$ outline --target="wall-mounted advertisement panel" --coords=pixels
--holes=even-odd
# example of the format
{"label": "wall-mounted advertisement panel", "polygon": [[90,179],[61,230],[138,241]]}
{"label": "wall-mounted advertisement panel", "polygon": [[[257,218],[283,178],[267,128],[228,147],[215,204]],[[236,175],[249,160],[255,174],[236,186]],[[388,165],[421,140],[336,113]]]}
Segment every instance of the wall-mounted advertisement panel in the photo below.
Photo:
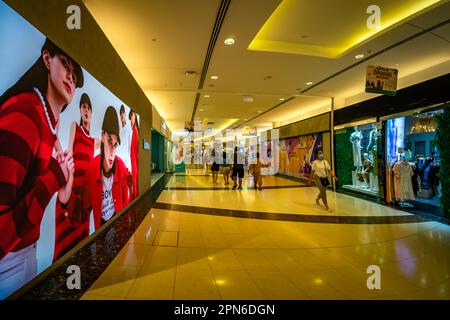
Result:
{"label": "wall-mounted advertisement panel", "polygon": [[242,127],[242,136],[257,136],[257,128],[255,127],[246,126]]}
{"label": "wall-mounted advertisement panel", "polygon": [[322,141],[322,133],[317,134],[305,135],[304,136],[280,139],[279,156],[279,172],[291,176],[305,178],[309,178],[312,163],[316,158],[315,151],[323,146]]}
{"label": "wall-mounted advertisement panel", "polygon": [[397,88],[398,70],[379,66],[367,66],[365,91],[369,93],[379,93],[392,96],[396,94]]}
{"label": "wall-mounted advertisement panel", "polygon": [[0,264],[0,299],[4,299],[26,284],[120,212],[138,195],[139,131],[139,116],[80,66],[68,55],[4,3],[0,1],[0,42],[5,45],[0,47]]}

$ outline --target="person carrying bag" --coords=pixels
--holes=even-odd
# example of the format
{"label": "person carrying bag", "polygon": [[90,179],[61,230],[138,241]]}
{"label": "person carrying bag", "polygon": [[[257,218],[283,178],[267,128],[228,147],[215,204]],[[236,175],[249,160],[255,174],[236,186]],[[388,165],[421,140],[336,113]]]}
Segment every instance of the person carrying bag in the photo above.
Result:
{"label": "person carrying bag", "polygon": [[318,188],[320,192],[318,196],[315,201],[317,205],[320,205],[319,201],[321,198],[328,212],[332,212],[332,209],[329,208],[327,201],[327,196],[326,192],[327,188],[330,184],[328,176],[331,175],[336,181],[337,178],[331,168],[327,160],[324,160],[323,150],[320,147],[316,152],[317,160],[314,161],[312,165],[312,171],[309,179],[309,183],[312,184],[312,179],[314,179],[316,187]]}

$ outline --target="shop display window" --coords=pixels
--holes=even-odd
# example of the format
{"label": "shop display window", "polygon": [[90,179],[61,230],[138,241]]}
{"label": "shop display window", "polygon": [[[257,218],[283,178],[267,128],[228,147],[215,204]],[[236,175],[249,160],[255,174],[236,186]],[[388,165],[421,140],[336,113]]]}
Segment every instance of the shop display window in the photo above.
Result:
{"label": "shop display window", "polygon": [[413,200],[432,205],[439,206],[440,188],[439,174],[440,168],[440,163],[439,154],[434,144],[437,126],[433,118],[435,114],[442,113],[442,110],[417,114],[387,120],[386,145],[386,173],[387,201],[397,203],[402,206],[406,206],[410,207],[414,206]]}
{"label": "shop display window", "polygon": [[337,131],[335,140],[336,142],[336,165],[337,175],[339,178],[338,183],[338,187],[371,195],[378,196],[379,192],[377,158],[378,160],[378,147],[379,133],[375,122],[363,125],[348,127]]}

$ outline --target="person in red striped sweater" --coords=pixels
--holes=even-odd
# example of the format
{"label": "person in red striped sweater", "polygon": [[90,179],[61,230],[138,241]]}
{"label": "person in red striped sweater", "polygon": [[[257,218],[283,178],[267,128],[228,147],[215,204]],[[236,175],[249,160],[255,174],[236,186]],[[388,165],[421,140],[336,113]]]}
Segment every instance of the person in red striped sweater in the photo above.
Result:
{"label": "person in red striped sweater", "polygon": [[46,38],[39,57],[32,67],[9,89],[0,98],[0,272],[0,299],[6,297],[37,275],[36,242],[40,236],[40,224],[46,207],[53,195],[57,192],[59,201],[66,204],[70,197],[73,178],[73,160],[71,151],[61,151],[53,154],[58,131],[60,114],[72,100],[76,87],[83,87],[83,74],[80,66],[52,42]]}
{"label": "person in red striped sweater", "polygon": [[92,160],[86,172],[85,178],[81,194],[81,204],[86,216],[93,210],[95,230],[108,221],[116,214],[120,213],[130,202],[128,181],[129,173],[123,161],[116,155],[117,149],[121,142],[119,131],[119,123],[117,113],[113,106],[109,106],[105,112],[102,126],[101,153]]}
{"label": "person in red striped sweater", "polygon": [[138,123],[135,112],[131,110],[129,114],[129,118],[131,123],[132,131],[132,137],[131,142],[130,155],[132,170],[132,199],[136,198],[139,194],[138,183],[138,174],[139,146],[139,130]]}
{"label": "person in red striped sweater", "polygon": [[53,261],[58,259],[83,240],[89,236],[89,216],[83,215],[80,202],[81,192],[86,171],[90,163],[94,156],[94,151],[100,147],[100,139],[91,137],[90,134],[90,126],[92,115],[92,104],[88,95],[83,93],[80,100],[80,114],[81,116],[79,124],[75,121],[71,125],[69,136],[68,150],[73,151],[74,165],[74,179],[71,196],[69,201],[73,203],[72,210],[57,201],[55,209],[55,245]]}

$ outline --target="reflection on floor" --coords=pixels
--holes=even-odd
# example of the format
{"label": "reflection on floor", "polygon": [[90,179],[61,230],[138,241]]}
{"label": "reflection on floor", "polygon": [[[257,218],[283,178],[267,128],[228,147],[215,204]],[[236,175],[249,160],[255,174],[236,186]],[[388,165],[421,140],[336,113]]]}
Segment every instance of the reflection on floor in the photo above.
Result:
{"label": "reflection on floor", "polygon": [[[450,226],[433,221],[400,223],[396,220],[381,224],[361,223],[327,223],[319,217],[313,222],[281,221],[270,219],[270,213],[301,214],[313,216],[394,217],[410,215],[404,212],[338,193],[328,192],[330,206],[336,211],[330,213],[313,203],[318,191],[314,187],[285,188],[299,183],[278,177],[266,177],[263,185],[281,188],[232,190],[212,190],[212,176],[190,175],[174,175],[156,202],[189,206],[193,212],[177,211],[152,208],[133,236],[112,263],[81,299],[450,299]],[[203,208],[267,212],[267,218],[248,218],[201,214]],[[381,289],[368,290],[367,267],[375,264],[381,269]],[[245,186],[253,180],[245,177]],[[183,190],[169,188],[184,186]],[[219,182],[223,187],[223,180],[219,176]]]}
{"label": "reflection on floor", "polygon": [[151,176],[151,187],[161,178],[166,174],[162,173],[152,173]]}

